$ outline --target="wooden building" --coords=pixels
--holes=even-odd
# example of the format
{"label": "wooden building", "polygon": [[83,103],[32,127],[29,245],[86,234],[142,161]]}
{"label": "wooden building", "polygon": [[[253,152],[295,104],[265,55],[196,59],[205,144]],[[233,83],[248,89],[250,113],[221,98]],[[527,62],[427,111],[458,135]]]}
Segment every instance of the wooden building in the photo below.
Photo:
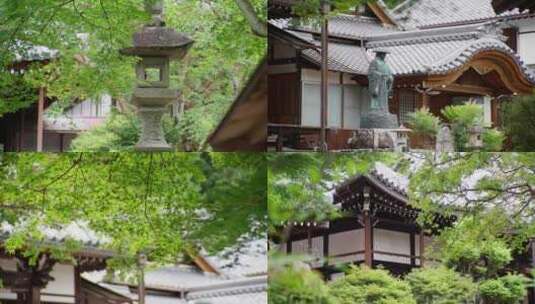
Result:
{"label": "wooden building", "polygon": [[221,152],[244,151],[265,151],[267,133],[266,129],[267,119],[267,64],[266,60],[262,60],[250,78],[242,91],[231,105],[231,107],[213,132],[209,136],[207,141],[214,151]]}
{"label": "wooden building", "polygon": [[[345,266],[363,264],[373,268],[381,266],[395,275],[402,276],[414,269],[434,263],[426,253],[432,244],[434,235],[439,234],[441,229],[455,224],[456,216],[443,216],[437,213],[433,219],[433,224],[423,229],[416,221],[420,211],[410,205],[407,194],[409,181],[408,177],[400,174],[382,163],[376,163],[374,168],[368,173],[350,178],[336,187],[332,196],[334,205],[339,208],[342,216],[334,220],[322,223],[310,222],[290,222],[289,237],[285,243],[275,240],[282,252],[289,254],[307,255],[313,257],[309,262],[313,269],[321,273],[326,280],[334,280],[344,275]],[[524,254],[517,255],[514,262],[509,269],[529,276],[535,267],[533,244],[529,244]],[[535,297],[533,288],[529,288],[527,303],[535,304]]]}
{"label": "wooden building", "polygon": [[[470,100],[481,105],[484,110],[485,126],[500,126],[500,104],[504,97],[533,93],[535,79],[532,68],[535,64],[535,56],[531,49],[535,38],[535,15],[525,11],[511,11],[498,15],[493,8],[490,0],[449,0],[439,1],[423,0],[405,2],[394,9],[389,9],[380,1],[363,9],[330,18],[328,54],[329,84],[327,139],[330,149],[348,149],[348,139],[363,131],[360,127],[360,117],[368,111],[367,71],[376,49],[385,49],[390,52],[386,59],[395,76],[393,95],[389,102],[390,112],[397,115],[400,123],[406,123],[410,113],[425,106],[438,116],[445,106],[464,103]],[[316,146],[319,140],[320,116],[320,67],[321,51],[319,26],[293,17],[269,19],[268,136],[277,136],[281,146],[296,149],[310,149]]]}
{"label": "wooden building", "polygon": [[[133,303],[130,299],[95,285],[82,278],[83,273],[106,269],[106,261],[113,256],[112,252],[102,249],[99,241],[94,234],[81,225],[73,224],[60,230],[54,229],[46,229],[46,237],[44,241],[46,247],[62,247],[67,239],[76,240],[81,243],[81,247],[72,254],[73,262],[55,260],[51,254],[45,251],[40,254],[36,265],[31,264],[29,258],[19,253],[12,254],[7,252],[0,244],[0,279],[2,283],[0,290],[0,302],[4,304],[33,304],[44,303],[73,304],[126,304]],[[2,243],[15,230],[3,224],[1,228],[0,239]]]}
{"label": "wooden building", "polygon": [[[11,152],[36,151],[53,152],[63,152],[68,150],[71,142],[78,134],[102,123],[110,112],[113,106],[112,98],[106,94],[98,100],[81,100],[68,108],[63,113],[52,115],[46,111],[56,101],[47,95],[46,87],[35,89],[35,100],[29,107],[21,109],[13,113],[7,113],[0,117],[0,151]],[[41,46],[33,46],[28,49],[24,55],[16,55],[15,61],[9,69],[12,74],[23,75],[31,64],[45,65],[58,57],[57,51]]]}

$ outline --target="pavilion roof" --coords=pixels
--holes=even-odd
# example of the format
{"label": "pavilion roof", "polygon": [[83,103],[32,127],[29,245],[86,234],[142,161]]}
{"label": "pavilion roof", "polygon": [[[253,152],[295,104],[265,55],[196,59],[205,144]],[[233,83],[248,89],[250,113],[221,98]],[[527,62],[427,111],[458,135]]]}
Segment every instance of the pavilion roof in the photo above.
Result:
{"label": "pavilion roof", "polygon": [[[91,230],[85,223],[72,223],[67,225],[62,225],[55,227],[43,227],[41,228],[44,238],[41,242],[45,245],[56,246],[61,246],[69,240],[80,242],[81,247],[75,254],[84,256],[84,255],[104,257],[110,257],[114,254],[110,251],[102,248],[108,241],[108,239]],[[8,238],[13,234],[20,230],[22,224],[18,225],[13,225],[5,222],[0,224],[0,242],[2,242]]]}
{"label": "pavilion roof", "polygon": [[418,28],[437,25],[478,20],[483,20],[497,16],[490,0],[406,0],[395,8],[391,10],[388,10],[390,14],[399,24],[405,28]]}
{"label": "pavilion roof", "polygon": [[[519,67],[524,77],[535,86],[535,78],[516,52],[507,46],[501,33],[500,25],[492,22],[438,28],[403,31],[381,26],[378,20],[373,21],[368,17],[364,23],[360,17],[350,18],[343,16],[339,18],[333,18],[330,22],[334,37],[339,39],[329,41],[329,70],[358,75],[367,75],[370,63],[374,57],[374,50],[379,49],[386,49],[391,53],[385,58],[395,76],[444,75],[456,71],[478,54],[487,51],[494,51],[502,53],[511,58]],[[315,31],[311,28],[294,26],[292,21],[288,19],[276,19],[269,22],[271,26],[281,30],[289,36],[310,46],[302,50],[303,57],[315,65],[320,65],[321,57],[320,42]],[[353,34],[350,33],[352,28],[361,28]],[[351,21],[354,26],[347,26]]]}

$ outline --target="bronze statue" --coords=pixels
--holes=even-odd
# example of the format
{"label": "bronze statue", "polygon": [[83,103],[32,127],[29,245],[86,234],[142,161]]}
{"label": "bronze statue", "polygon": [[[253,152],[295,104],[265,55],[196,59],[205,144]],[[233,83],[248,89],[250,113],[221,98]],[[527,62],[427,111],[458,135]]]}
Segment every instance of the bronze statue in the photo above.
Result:
{"label": "bronze statue", "polygon": [[369,90],[371,99],[370,104],[370,110],[384,110],[388,111],[388,98],[392,89],[394,79],[392,72],[386,63],[385,60],[387,52],[381,50],[376,52],[376,58],[371,62],[368,73],[369,85]]}
{"label": "bronze statue", "polygon": [[363,114],[361,121],[361,128],[372,129],[397,129],[399,126],[397,116],[393,114],[389,113],[388,104],[388,100],[393,87],[394,76],[391,70],[385,61],[386,56],[388,52],[384,50],[376,50],[376,57],[370,64],[368,74],[369,86],[370,102],[368,111]]}

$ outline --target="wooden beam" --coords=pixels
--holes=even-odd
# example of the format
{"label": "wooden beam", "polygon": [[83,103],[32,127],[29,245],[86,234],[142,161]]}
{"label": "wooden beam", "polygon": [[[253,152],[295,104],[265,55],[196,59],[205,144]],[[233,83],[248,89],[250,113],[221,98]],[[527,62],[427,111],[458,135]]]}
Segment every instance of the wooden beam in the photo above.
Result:
{"label": "wooden beam", "polygon": [[365,251],[364,256],[364,261],[365,265],[371,268],[372,268],[373,264],[373,229],[369,212],[365,211],[363,216],[364,228],[364,235],[365,233],[364,242],[364,247]]}
{"label": "wooden beam", "polygon": [[491,88],[472,85],[467,85],[457,84],[453,83],[453,84],[446,85],[445,87],[435,88],[437,90],[447,92],[460,93],[478,95],[484,96],[486,95],[491,96],[495,96],[496,92]]}
{"label": "wooden beam", "polygon": [[419,256],[420,254],[420,267],[424,267],[425,257],[424,259],[425,253],[425,235],[422,229],[420,232],[419,245],[420,251]]}
{"label": "wooden beam", "polygon": [[395,23],[387,14],[381,6],[380,6],[376,3],[368,3],[368,6],[371,10],[382,23],[388,25],[395,25]]}
{"label": "wooden beam", "polygon": [[43,150],[44,123],[43,119],[44,113],[44,107],[46,90],[44,87],[40,87],[42,88],[39,88],[39,95],[37,111],[37,136],[36,151],[38,152],[42,152]]}

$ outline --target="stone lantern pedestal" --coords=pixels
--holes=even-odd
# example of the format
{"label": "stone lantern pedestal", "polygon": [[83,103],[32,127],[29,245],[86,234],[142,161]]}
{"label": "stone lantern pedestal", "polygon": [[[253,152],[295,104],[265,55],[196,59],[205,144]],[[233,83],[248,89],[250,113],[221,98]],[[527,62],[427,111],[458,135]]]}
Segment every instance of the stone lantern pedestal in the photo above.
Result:
{"label": "stone lantern pedestal", "polygon": [[163,6],[162,1],[157,1],[151,5],[147,4],[146,8],[152,15],[152,22],[133,35],[133,47],[121,50],[122,54],[141,58],[136,67],[137,84],[132,96],[132,103],[138,107],[138,116],[142,123],[142,131],[139,141],[134,148],[139,151],[164,151],[171,150],[171,146],[166,142],[161,124],[161,119],[169,104],[178,99],[180,92],[169,88],[169,71],[170,61],[181,59],[187,52],[193,41],[189,38],[173,29],[165,27],[162,16]]}

